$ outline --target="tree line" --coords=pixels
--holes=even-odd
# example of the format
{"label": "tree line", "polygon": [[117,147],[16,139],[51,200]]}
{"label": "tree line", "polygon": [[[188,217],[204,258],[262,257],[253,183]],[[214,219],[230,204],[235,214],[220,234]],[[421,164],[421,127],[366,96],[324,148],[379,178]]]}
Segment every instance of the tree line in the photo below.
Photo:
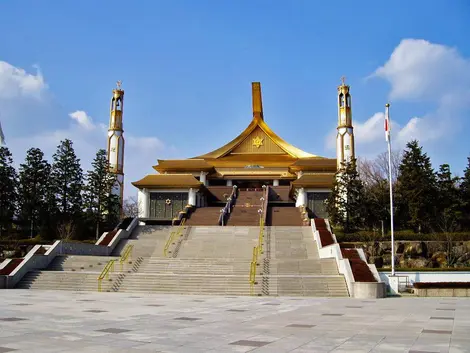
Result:
{"label": "tree line", "polygon": [[4,146],[0,147],[0,239],[9,237],[22,238],[29,237],[33,238],[39,235],[43,239],[83,239],[97,238],[103,230],[115,226],[120,216],[119,198],[111,193],[115,180],[115,175],[109,172],[106,151],[102,149],[98,150],[89,171],[84,172],[74,150],[72,140],[64,139],[58,146],[50,164],[44,157],[44,153],[38,148],[31,148],[27,151],[25,161],[19,165],[18,171],[14,166],[13,156],[8,148]]}
{"label": "tree line", "polygon": [[[393,152],[392,157],[392,177],[394,209],[394,225],[396,230],[411,230],[417,233],[447,233],[470,230],[470,156],[463,177],[457,177],[453,175],[448,164],[441,164],[437,171],[433,169],[430,159],[416,140],[407,143],[404,152]],[[378,156],[374,161],[360,160],[353,160],[338,172],[335,179],[332,192],[327,202],[327,209],[332,223],[346,232],[353,232],[359,230],[375,230],[384,227],[388,230],[390,223],[390,201],[388,173],[388,154],[384,153]]]}

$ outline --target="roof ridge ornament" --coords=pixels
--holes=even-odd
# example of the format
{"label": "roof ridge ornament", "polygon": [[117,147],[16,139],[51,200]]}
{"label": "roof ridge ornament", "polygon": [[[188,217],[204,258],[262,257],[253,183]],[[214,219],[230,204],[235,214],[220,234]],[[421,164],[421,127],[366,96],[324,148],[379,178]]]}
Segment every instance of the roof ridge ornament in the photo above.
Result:
{"label": "roof ridge ornament", "polygon": [[262,99],[261,90],[261,86],[260,82],[252,82],[252,95],[253,115],[253,119],[257,119],[264,120],[263,114]]}

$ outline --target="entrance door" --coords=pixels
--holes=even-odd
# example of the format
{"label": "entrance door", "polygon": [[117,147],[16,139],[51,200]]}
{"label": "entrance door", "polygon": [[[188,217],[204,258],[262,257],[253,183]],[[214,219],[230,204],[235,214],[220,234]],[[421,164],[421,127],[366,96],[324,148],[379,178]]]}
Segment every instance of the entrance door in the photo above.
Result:
{"label": "entrance door", "polygon": [[307,193],[307,207],[313,212],[314,216],[314,217],[321,218],[327,218],[328,216],[326,209],[325,201],[327,200],[329,196],[329,192],[311,192]]}
{"label": "entrance door", "polygon": [[187,193],[176,193],[164,192],[160,193],[156,192],[152,192],[150,195],[150,211],[149,218],[159,220],[171,220],[176,217],[177,217],[179,212],[183,210],[187,203]]}

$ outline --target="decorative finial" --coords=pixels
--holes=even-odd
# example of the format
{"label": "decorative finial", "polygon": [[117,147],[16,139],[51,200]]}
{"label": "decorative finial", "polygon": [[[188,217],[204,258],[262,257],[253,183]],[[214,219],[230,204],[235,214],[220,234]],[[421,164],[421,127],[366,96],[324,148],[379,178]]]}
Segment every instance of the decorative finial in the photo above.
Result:
{"label": "decorative finial", "polygon": [[341,80],[343,87],[345,85],[345,81],[346,77],[344,75],[343,77],[342,75]]}
{"label": "decorative finial", "polygon": [[122,81],[120,80],[118,80],[116,84],[117,84],[117,89],[120,90],[121,90]]}
{"label": "decorative finial", "polygon": [[390,107],[390,104],[389,103],[386,103],[385,107],[388,107],[386,108]]}

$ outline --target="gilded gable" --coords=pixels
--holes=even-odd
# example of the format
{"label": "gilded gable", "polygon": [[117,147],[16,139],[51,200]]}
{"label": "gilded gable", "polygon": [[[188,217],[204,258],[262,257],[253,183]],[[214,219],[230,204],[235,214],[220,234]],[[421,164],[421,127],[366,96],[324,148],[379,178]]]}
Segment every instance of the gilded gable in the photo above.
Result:
{"label": "gilded gable", "polygon": [[286,152],[279,147],[258,125],[238,146],[231,151],[231,154],[286,154]]}

